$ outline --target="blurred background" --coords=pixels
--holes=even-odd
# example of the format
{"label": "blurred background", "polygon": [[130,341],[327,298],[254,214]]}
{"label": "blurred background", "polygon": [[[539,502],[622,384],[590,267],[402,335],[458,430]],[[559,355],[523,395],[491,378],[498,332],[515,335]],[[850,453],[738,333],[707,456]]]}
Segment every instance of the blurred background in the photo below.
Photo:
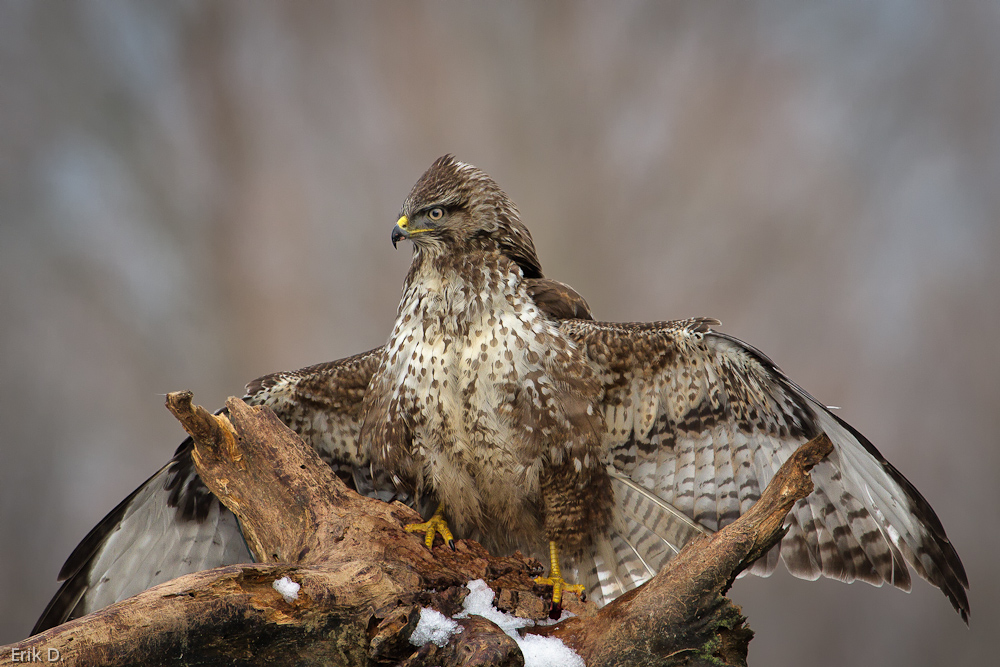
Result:
{"label": "blurred background", "polygon": [[5,0],[0,15],[0,644],[24,638],[56,587],[55,574],[74,546],[100,518],[170,457],[183,432],[163,407],[164,392],[191,388],[198,403],[215,408],[256,376],[349,355],[386,341],[411,253],[391,248],[388,232],[411,185],[436,156],[449,152],[486,170],[517,201],[548,274],[578,288],[601,320],[649,320],[708,315],[770,355],[791,377],[865,433],[932,502],[964,560],[971,580],[972,628],[967,629],[939,592],[918,579],[912,593],[828,581],[802,582],[784,574],[739,580],[732,593],[756,632],[750,664],[877,665],[985,664],[1000,621],[996,606],[1000,454],[1000,295],[1000,4],[967,0],[896,3],[430,2],[323,3],[230,1],[45,3]]}

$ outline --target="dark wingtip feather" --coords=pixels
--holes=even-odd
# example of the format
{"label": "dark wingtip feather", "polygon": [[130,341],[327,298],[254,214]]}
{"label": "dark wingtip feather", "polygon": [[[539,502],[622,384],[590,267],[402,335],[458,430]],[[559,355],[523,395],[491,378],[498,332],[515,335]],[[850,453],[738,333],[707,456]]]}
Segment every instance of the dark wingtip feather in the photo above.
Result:
{"label": "dark wingtip feather", "polygon": [[969,584],[968,576],[960,557],[949,539],[939,518],[929,503],[922,495],[877,449],[874,445],[852,426],[835,414],[834,419],[852,434],[857,440],[882,466],[885,471],[904,491],[912,514],[918,518],[932,540],[930,547],[927,551],[937,569],[933,572],[921,571],[916,564],[911,563],[926,580],[940,588],[968,626],[970,609],[967,591]]}
{"label": "dark wingtip feather", "polygon": [[41,615],[34,625],[30,634],[35,635],[53,627],[60,625],[70,619],[78,603],[88,588],[86,577],[79,577],[75,576],[64,581],[60,588],[50,601]]}

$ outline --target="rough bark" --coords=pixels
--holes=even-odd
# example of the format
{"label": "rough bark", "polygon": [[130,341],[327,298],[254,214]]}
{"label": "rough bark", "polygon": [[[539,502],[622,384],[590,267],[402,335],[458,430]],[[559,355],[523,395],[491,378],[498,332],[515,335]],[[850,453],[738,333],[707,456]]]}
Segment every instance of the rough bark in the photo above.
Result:
{"label": "rough bark", "polygon": [[[536,620],[548,615],[548,604],[532,580],[542,566],[524,556],[493,557],[474,541],[457,540],[455,552],[440,544],[429,552],[419,536],[402,530],[404,525],[421,519],[411,508],[359,496],[344,485],[326,464],[267,408],[251,407],[232,397],[227,403],[230,417],[212,415],[191,402],[190,392],[168,394],[167,405],[195,440],[195,462],[205,483],[238,517],[257,563],[223,567],[178,578],[120,603],[0,649],[0,663],[22,662],[57,651],[62,665],[334,664],[341,665],[523,665],[518,646],[492,623],[476,616],[462,621],[463,631],[442,648],[431,643],[419,648],[408,643],[423,606],[451,615],[460,609],[468,580],[483,579],[497,592],[497,607]],[[653,580],[597,611],[586,603],[570,607],[581,616],[534,632],[558,637],[584,657],[588,665],[744,665],[751,632],[738,608],[723,596],[737,574],[781,539],[783,518],[795,502],[813,490],[807,471],[833,448],[824,435],[804,445],[783,465],[756,505],[738,521],[714,535],[691,543]],[[272,585],[284,576],[301,585],[297,599],[285,599]]]}

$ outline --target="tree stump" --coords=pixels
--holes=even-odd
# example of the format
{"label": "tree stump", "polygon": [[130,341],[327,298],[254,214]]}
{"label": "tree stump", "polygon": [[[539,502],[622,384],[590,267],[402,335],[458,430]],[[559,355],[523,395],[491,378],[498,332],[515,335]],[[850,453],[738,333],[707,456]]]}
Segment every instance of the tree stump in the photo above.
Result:
{"label": "tree stump", "polygon": [[[493,557],[474,541],[458,540],[454,552],[442,544],[429,551],[419,536],[404,531],[403,525],[422,520],[412,508],[364,497],[347,488],[319,456],[265,407],[250,407],[237,397],[227,400],[228,416],[216,416],[192,404],[190,391],[167,396],[167,405],[195,440],[194,461],[204,482],[237,517],[256,563],[227,566],[180,577],[136,596],[17,643],[0,648],[0,665],[57,657],[62,665],[330,664],[343,665],[521,665],[524,660],[516,644],[493,623],[475,615],[460,621],[463,631],[442,646],[430,643],[418,648],[409,641],[424,607],[450,616],[461,609],[469,580],[482,579],[495,591],[500,609],[536,620],[546,617],[549,605],[532,579],[542,570],[538,562],[520,555]],[[559,638],[593,667],[601,665],[746,665],[747,646],[753,635],[739,609],[724,596],[735,577],[782,538],[784,517],[796,501],[813,490],[807,472],[833,449],[823,434],[802,446],[781,468],[751,510],[715,535],[694,540],[652,580],[598,610],[584,603],[571,608],[579,615],[552,626],[536,626],[526,632]]]}

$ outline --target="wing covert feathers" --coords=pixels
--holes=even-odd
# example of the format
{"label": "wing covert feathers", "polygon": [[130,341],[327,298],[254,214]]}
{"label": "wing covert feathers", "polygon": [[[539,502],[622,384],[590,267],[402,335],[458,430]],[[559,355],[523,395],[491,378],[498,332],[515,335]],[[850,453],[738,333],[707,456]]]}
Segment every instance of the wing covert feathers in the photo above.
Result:
{"label": "wing covert feathers", "polygon": [[592,319],[591,311],[585,299],[571,287],[559,281],[543,278],[524,279],[525,288],[540,309],[554,319]]}
{"label": "wing covert feathers", "polygon": [[[865,438],[792,382],[763,353],[736,339],[712,330],[715,320],[696,319],[644,324],[617,324],[575,320],[560,323],[563,331],[575,341],[597,371],[605,387],[603,406],[607,425],[606,450],[617,497],[614,528],[601,551],[580,564],[581,575],[598,595],[616,590],[645,565],[655,569],[672,554],[670,545],[683,544],[692,525],[711,532],[731,523],[755,502],[778,468],[799,445],[824,431],[833,442],[835,451],[812,471],[815,492],[795,505],[787,520],[788,532],[784,539],[750,570],[756,574],[769,575],[780,559],[795,576],[813,580],[820,576],[910,589],[910,569],[942,590],[966,622],[969,610],[966,573],[935,512],[913,487]],[[611,552],[625,555],[615,568]]]}

